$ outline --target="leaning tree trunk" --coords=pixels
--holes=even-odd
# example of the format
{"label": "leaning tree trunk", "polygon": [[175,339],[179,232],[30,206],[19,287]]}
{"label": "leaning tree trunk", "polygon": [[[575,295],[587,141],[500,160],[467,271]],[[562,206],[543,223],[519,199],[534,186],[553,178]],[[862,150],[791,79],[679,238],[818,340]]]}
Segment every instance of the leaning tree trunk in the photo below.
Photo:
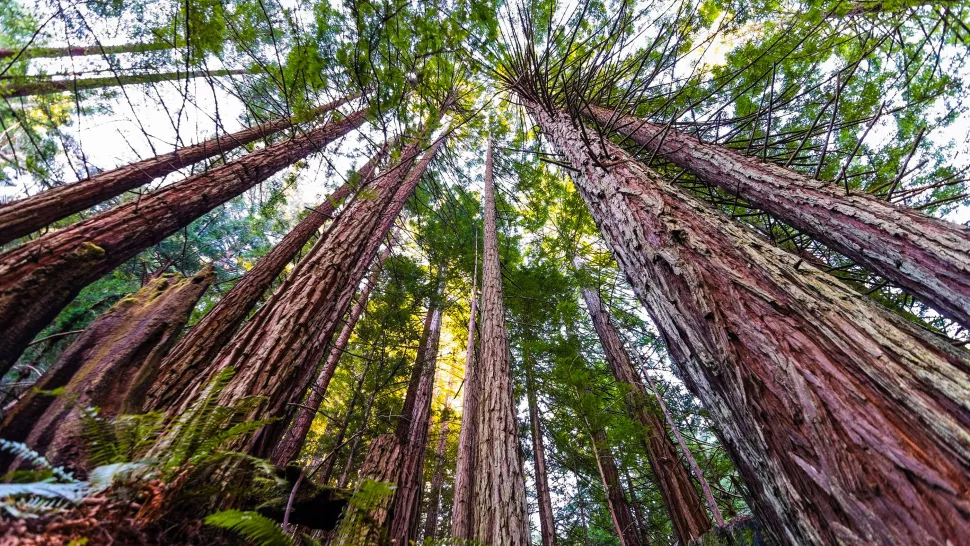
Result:
{"label": "leaning tree trunk", "polygon": [[361,288],[353,307],[336,340],[332,345],[327,358],[318,375],[306,399],[299,409],[284,437],[274,449],[271,458],[275,465],[284,466],[297,457],[326,394],[330,382],[357,323],[366,308],[370,293],[377,282],[384,262],[390,254],[392,246],[388,245],[374,265],[365,285]]}
{"label": "leaning tree trunk", "polygon": [[662,335],[687,384],[710,411],[725,446],[750,488],[753,509],[778,542],[789,544],[957,544],[970,535],[970,388],[966,380],[970,366],[967,354],[930,335],[841,285],[837,280],[785,252],[671,184],[608,143],[585,143],[579,130],[564,114],[548,112],[525,100],[547,136],[573,169],[573,180],[619,264]]}
{"label": "leaning tree trunk", "polygon": [[605,431],[601,428],[592,429],[591,443],[606,495],[608,506],[621,546],[641,546],[641,542],[631,507],[625,496],[616,463],[609,446]]}
{"label": "leaning tree trunk", "polygon": [[494,183],[492,169],[492,145],[489,141],[485,167],[484,230],[481,349],[479,374],[481,394],[477,416],[480,420],[478,427],[473,539],[487,546],[525,546],[529,544],[524,475],[518,442],[518,426],[516,418],[509,350],[505,321],[502,284],[498,248]]}
{"label": "leaning tree trunk", "polygon": [[442,320],[441,302],[432,299],[427,313],[424,329],[401,416],[398,421],[396,434],[402,447],[402,453],[397,482],[391,509],[390,532],[390,543],[394,546],[408,546],[416,537],[420,513],[420,503],[424,482],[424,466],[433,391]]}
{"label": "leaning tree trunk", "polygon": [[478,411],[480,396],[480,382],[475,342],[477,312],[477,251],[476,264],[473,272],[465,363],[464,389],[455,476],[451,528],[451,537],[459,541],[471,539],[474,518],[476,463],[479,418]]}
{"label": "leaning tree trunk", "polygon": [[219,302],[179,343],[162,363],[158,379],[149,392],[144,410],[167,411],[195,380],[213,362],[219,351],[229,343],[232,337],[266,291],[311,238],[332,217],[335,210],[361,184],[368,184],[383,154],[383,149],[357,172],[354,180],[346,182],[319,205],[248,271]]}
{"label": "leaning tree trunk", "polygon": [[148,84],[202,77],[218,77],[247,74],[251,72],[246,69],[226,70],[174,72],[121,76],[111,76],[92,78],[32,81],[10,81],[6,83],[0,83],[0,98],[12,98],[51,94],[63,92],[77,92],[118,86]]}
{"label": "leaning tree trunk", "polygon": [[178,44],[167,42],[149,42],[147,43],[137,43],[114,45],[104,45],[69,47],[29,47],[20,49],[10,48],[0,48],[0,59],[15,57],[17,61],[37,58],[47,58],[70,57],[102,55],[113,55],[125,53],[141,53],[174,49]]}
{"label": "leaning tree trunk", "polygon": [[246,155],[240,159],[191,177],[61,230],[46,235],[0,256],[0,374],[6,373],[33,337],[43,328],[85,287],[150,246],[159,242],[219,205],[241,194],[294,162],[307,156],[361,125],[368,111],[364,109],[289,140]]}
{"label": "leaning tree trunk", "polygon": [[440,424],[435,452],[435,471],[432,479],[423,539],[426,543],[429,539],[433,542],[437,540],[438,520],[446,461],[445,455],[451,415],[447,402],[440,415]]}
{"label": "leaning tree trunk", "polygon": [[764,163],[722,146],[702,143],[694,137],[592,105],[588,112],[602,125],[613,126],[652,153],[689,171],[701,180],[742,198],[776,218],[808,234],[858,263],[903,288],[966,328],[970,328],[970,228],[935,218],[866,194],[850,194],[836,185],[813,179],[771,163]]}
{"label": "leaning tree trunk", "polygon": [[656,405],[652,404],[645,387],[634,367],[631,359],[597,293],[590,288],[583,288],[583,295],[596,332],[600,340],[607,361],[616,380],[626,389],[626,401],[628,412],[632,418],[639,421],[643,428],[643,438],[646,445],[649,463],[675,531],[681,544],[688,544],[708,531],[711,525],[700,498],[690,479],[687,469],[681,464],[677,449],[668,436],[662,414]]}
{"label": "leaning tree trunk", "polygon": [[538,503],[542,546],[555,546],[556,542],[555,521],[553,515],[551,497],[548,483],[545,450],[538,408],[536,388],[532,363],[529,355],[525,355],[524,360],[527,376],[527,392],[534,457],[537,499]]}
{"label": "leaning tree trunk", "polygon": [[[130,413],[139,406],[139,400],[157,365],[180,333],[198,300],[214,278],[214,271],[208,267],[194,277],[183,279],[176,275],[155,279],[134,294],[124,298],[90,325],[74,343],[65,350],[32,392],[20,400],[4,420],[1,433],[6,440],[22,441],[55,463],[81,467],[81,446],[79,442],[82,422],[81,410],[97,406],[101,417],[111,418],[123,413]],[[42,393],[63,387],[64,395],[54,397]]]}
{"label": "leaning tree trunk", "polygon": [[342,518],[332,543],[333,546],[371,546],[384,543],[386,537],[385,526],[392,497],[393,489],[401,458],[401,447],[395,434],[386,434],[377,437],[372,442],[360,472],[360,482]]}
{"label": "leaning tree trunk", "polygon": [[105,172],[77,182],[57,187],[24,199],[0,205],[0,245],[39,230],[52,223],[131,190],[184,167],[256,141],[335,109],[354,97],[350,96],[339,99],[313,110],[309,116],[298,118],[282,118],[257,125],[231,134],[221,135],[198,144],[180,148],[168,153]]}

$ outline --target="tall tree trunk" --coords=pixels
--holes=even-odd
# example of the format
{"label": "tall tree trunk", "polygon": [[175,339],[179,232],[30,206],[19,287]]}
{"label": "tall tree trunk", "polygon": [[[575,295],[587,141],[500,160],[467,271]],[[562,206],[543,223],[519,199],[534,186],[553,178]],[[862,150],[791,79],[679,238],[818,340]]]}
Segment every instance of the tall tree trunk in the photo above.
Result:
{"label": "tall tree trunk", "polygon": [[24,199],[0,205],[0,245],[39,230],[52,223],[145,184],[187,166],[245,145],[291,127],[296,123],[307,120],[335,109],[354,97],[349,95],[313,110],[310,116],[298,118],[282,118],[257,125],[231,134],[221,135],[198,144],[179,148],[171,152],[98,174],[86,179],[54,188]]}
{"label": "tall tree trunk", "polygon": [[256,264],[180,342],[162,363],[159,378],[150,390],[145,410],[167,411],[180,396],[214,360],[220,350],[228,344],[235,333],[267,290],[310,239],[332,217],[335,210],[351,193],[359,189],[358,183],[365,185],[369,183],[384,153],[383,149],[358,171],[356,178],[345,183],[319,205],[262,258]]}
{"label": "tall tree trunk", "polygon": [[486,546],[525,546],[529,544],[523,465],[518,442],[518,425],[516,417],[509,350],[505,320],[502,283],[498,249],[494,182],[492,168],[492,145],[490,139],[486,158],[484,207],[485,211],[484,231],[481,346],[480,365],[481,397],[478,410],[480,421],[478,431],[474,518],[474,539]]}
{"label": "tall tree trunk", "polygon": [[555,546],[556,540],[555,521],[553,515],[551,497],[547,475],[545,450],[538,408],[536,388],[532,361],[530,355],[526,354],[523,359],[527,375],[527,394],[534,454],[536,485],[540,524],[542,546]]}
{"label": "tall tree trunk", "polygon": [[356,494],[349,504],[338,528],[332,543],[336,546],[371,546],[384,543],[385,527],[392,498],[392,487],[395,482],[401,458],[401,446],[395,434],[386,434],[377,437],[372,441],[366,458],[360,472],[360,481]]}
{"label": "tall tree trunk", "polygon": [[740,197],[778,219],[811,235],[828,246],[903,288],[965,327],[970,328],[970,228],[928,216],[912,209],[896,205],[868,194],[849,194],[838,186],[811,178],[770,163],[764,163],[722,146],[705,144],[691,136],[591,105],[589,112],[603,126],[613,126],[652,153],[691,172],[699,179]]}
{"label": "tall tree trunk", "polygon": [[341,357],[349,341],[354,328],[366,308],[370,293],[377,283],[384,262],[390,254],[392,246],[388,245],[374,265],[367,281],[361,289],[346,321],[334,343],[305,401],[299,409],[284,437],[274,450],[271,459],[277,465],[284,466],[297,457],[312,423],[322,403]]}
{"label": "tall tree trunk", "polygon": [[424,483],[424,465],[431,411],[431,407],[440,337],[442,318],[442,310],[436,294],[429,305],[423,333],[401,415],[398,421],[396,436],[403,447],[397,483],[391,510],[390,531],[391,544],[395,546],[406,546],[416,537],[420,513],[420,501]]}
{"label": "tall tree trunk", "polygon": [[546,135],[574,169],[573,180],[619,264],[662,335],[686,383],[710,411],[723,442],[752,492],[752,508],[778,541],[787,544],[957,544],[970,534],[970,387],[965,380],[970,367],[967,354],[922,331],[841,285],[837,280],[778,248],[666,181],[609,143],[585,143],[577,127],[564,114],[547,112],[526,101]]}
{"label": "tall tree trunk", "polygon": [[[361,394],[361,390],[370,368],[370,362],[366,362],[347,407],[347,411],[342,421],[338,434],[334,436],[333,442],[334,448],[322,465],[320,474],[319,483],[325,485],[329,483],[340,450],[345,441],[346,434],[350,423],[351,417]],[[360,428],[362,433],[364,429],[363,422]]]}
{"label": "tall tree trunk", "polygon": [[432,480],[430,492],[423,540],[437,541],[438,520],[441,498],[441,493],[444,481],[444,473],[446,461],[445,457],[451,414],[450,408],[446,405],[441,412],[440,421],[441,419],[435,453],[435,470]]}
{"label": "tall tree trunk", "polygon": [[[605,431],[601,428],[592,428],[591,443],[605,491],[608,505],[621,546],[641,546],[640,539],[630,505],[625,496],[616,463],[612,455]],[[690,543],[680,542],[684,544]]]}
{"label": "tall tree trunk", "polygon": [[227,70],[173,72],[120,76],[111,76],[91,78],[52,80],[26,81],[12,81],[8,83],[0,83],[0,98],[12,98],[51,94],[63,92],[75,92],[127,85],[149,84],[203,77],[209,78],[248,74],[251,70],[243,69]]}
{"label": "tall tree trunk", "polygon": [[457,540],[469,540],[473,537],[474,507],[476,496],[475,484],[479,415],[478,411],[480,396],[480,380],[476,355],[477,284],[477,252],[472,281],[465,362],[464,389],[455,476],[451,528],[451,536]]}
{"label": "tall tree trunk", "polygon": [[113,45],[103,45],[72,47],[29,47],[20,49],[12,48],[0,48],[0,59],[15,57],[19,60],[42,58],[72,57],[102,55],[113,55],[125,53],[140,53],[173,49],[178,45],[174,43],[160,41],[158,42],[136,43]]}
{"label": "tall tree trunk", "polygon": [[646,516],[643,512],[642,505],[637,496],[634,482],[628,468],[625,468],[625,473],[627,488],[633,513],[636,521],[641,542],[647,545],[650,541],[650,530]]}
{"label": "tall tree trunk", "polygon": [[5,373],[16,360],[33,337],[57,315],[83,288],[153,244],[157,243],[219,205],[241,194],[294,162],[307,156],[361,125],[368,113],[365,109],[291,139],[249,154],[238,160],[186,179],[64,229],[48,234],[0,256],[0,374]]}
{"label": "tall tree trunk", "polygon": [[710,522],[700,498],[690,479],[687,469],[681,464],[677,448],[668,437],[662,414],[650,398],[598,294],[590,288],[583,288],[583,297],[608,363],[615,378],[626,390],[626,402],[629,415],[641,423],[650,466],[671,519],[673,527],[682,544],[688,544],[710,530]]}
{"label": "tall tree trunk", "polygon": [[[90,324],[74,343],[63,352],[53,366],[41,379],[33,390],[18,402],[5,418],[2,427],[2,437],[12,441],[23,441],[58,464],[68,463],[75,466],[80,464],[81,409],[98,406],[100,416],[109,418],[138,408],[144,385],[150,381],[156,366],[182,330],[195,305],[215,276],[210,266],[193,277],[185,279],[175,276],[165,276],[154,280],[134,294],[124,298],[108,311]],[[65,395],[54,397],[38,392],[63,388]]]}

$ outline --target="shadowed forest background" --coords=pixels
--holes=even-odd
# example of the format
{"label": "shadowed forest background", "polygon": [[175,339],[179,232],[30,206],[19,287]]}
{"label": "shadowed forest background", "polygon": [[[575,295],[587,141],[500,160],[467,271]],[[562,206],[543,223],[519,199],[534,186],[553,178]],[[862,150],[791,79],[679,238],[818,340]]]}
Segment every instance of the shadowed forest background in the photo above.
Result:
{"label": "shadowed forest background", "polygon": [[0,0],[0,545],[120,544],[405,545],[962,545],[970,540],[970,70],[970,3],[960,0],[739,0],[559,1],[91,0]]}

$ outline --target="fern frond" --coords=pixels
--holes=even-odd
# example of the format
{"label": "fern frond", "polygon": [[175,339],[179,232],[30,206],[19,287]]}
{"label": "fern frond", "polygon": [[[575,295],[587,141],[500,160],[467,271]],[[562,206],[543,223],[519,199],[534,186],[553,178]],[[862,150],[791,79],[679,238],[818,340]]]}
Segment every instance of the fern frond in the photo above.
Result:
{"label": "fern frond", "polygon": [[66,482],[74,482],[75,478],[72,474],[61,467],[52,466],[49,461],[37,452],[28,447],[26,444],[0,439],[0,451],[5,451],[24,461],[35,467],[48,470],[57,478]]}
{"label": "fern frond", "polygon": [[296,546],[294,539],[283,531],[276,521],[254,512],[234,510],[227,510],[205,517],[204,523],[232,531],[240,535],[251,543],[260,546]]}

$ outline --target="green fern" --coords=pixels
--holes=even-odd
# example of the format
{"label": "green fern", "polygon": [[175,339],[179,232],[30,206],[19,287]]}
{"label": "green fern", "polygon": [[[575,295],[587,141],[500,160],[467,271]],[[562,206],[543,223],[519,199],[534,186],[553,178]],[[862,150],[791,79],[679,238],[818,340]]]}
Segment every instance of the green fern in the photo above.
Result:
{"label": "green fern", "polygon": [[72,474],[61,467],[56,467],[52,465],[41,455],[24,444],[19,442],[12,442],[4,439],[0,439],[0,451],[4,451],[10,453],[24,462],[32,466],[49,471],[57,479],[67,482],[74,482],[75,478]]}
{"label": "green fern", "polygon": [[254,512],[234,510],[227,510],[207,516],[204,521],[207,524],[235,532],[251,543],[260,546],[296,546],[296,541],[289,535],[284,532],[276,521]]}

